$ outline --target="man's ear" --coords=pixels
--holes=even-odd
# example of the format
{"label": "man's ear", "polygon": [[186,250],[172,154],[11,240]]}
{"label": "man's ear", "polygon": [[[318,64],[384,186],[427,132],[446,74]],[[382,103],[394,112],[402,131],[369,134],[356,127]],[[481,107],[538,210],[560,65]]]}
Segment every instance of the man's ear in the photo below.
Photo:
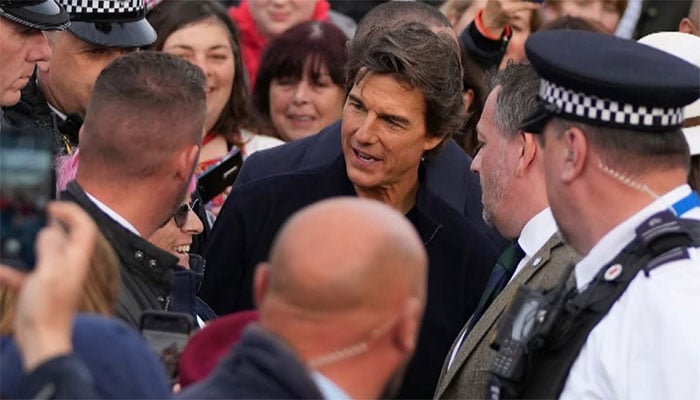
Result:
{"label": "man's ear", "polygon": [[527,170],[531,167],[539,150],[537,146],[536,139],[533,134],[523,132],[519,132],[516,140],[519,140],[520,146],[521,144],[517,168],[518,172],[522,173]]}
{"label": "man's ear", "polygon": [[181,150],[176,160],[177,164],[175,169],[177,177],[183,181],[183,182],[187,182],[191,177],[192,171],[199,159],[200,146],[194,144],[185,147]]}
{"label": "man's ear", "polygon": [[571,182],[582,173],[585,166],[589,150],[589,145],[586,136],[580,128],[576,127],[569,127],[564,133],[562,138],[564,146],[562,147],[563,153],[561,156],[563,158],[561,175],[563,182]]}
{"label": "man's ear", "polygon": [[269,269],[268,264],[263,262],[264,263],[259,263],[256,269],[254,279],[254,299],[256,308],[260,305],[267,292],[268,287],[269,275]]}
{"label": "man's ear", "polygon": [[679,32],[692,34],[698,36],[700,36],[700,27],[696,27],[690,19],[686,17],[681,20],[679,24],[678,30]]}
{"label": "man's ear", "polygon": [[468,89],[465,91],[463,91],[463,96],[462,94],[464,105],[464,109],[465,113],[468,113],[471,106],[473,102],[475,95],[474,91],[472,89]]}
{"label": "man's ear", "polygon": [[395,330],[395,342],[398,349],[408,356],[414,352],[417,340],[423,313],[423,304],[417,297],[411,297],[406,302],[400,314]]}

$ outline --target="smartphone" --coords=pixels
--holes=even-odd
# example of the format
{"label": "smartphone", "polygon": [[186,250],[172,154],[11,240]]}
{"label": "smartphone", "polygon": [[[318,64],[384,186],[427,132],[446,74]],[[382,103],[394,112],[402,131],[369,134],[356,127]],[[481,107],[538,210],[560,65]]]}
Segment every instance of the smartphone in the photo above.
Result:
{"label": "smartphone", "polygon": [[197,181],[197,187],[202,203],[206,204],[233,184],[240,170],[243,163],[243,157],[239,149],[235,149],[219,162],[200,175]]}
{"label": "smartphone", "polygon": [[175,378],[178,372],[177,368],[179,357],[187,342],[194,327],[194,322],[191,316],[183,313],[163,311],[148,310],[143,313],[140,320],[140,329],[142,334],[151,348],[161,359],[164,363],[171,378]]}
{"label": "smartphone", "polygon": [[30,129],[19,129],[3,126],[0,135],[0,261],[7,265],[26,270],[33,268],[35,261],[34,245],[36,236],[46,223],[45,207],[51,198],[53,147],[53,142],[50,135]]}

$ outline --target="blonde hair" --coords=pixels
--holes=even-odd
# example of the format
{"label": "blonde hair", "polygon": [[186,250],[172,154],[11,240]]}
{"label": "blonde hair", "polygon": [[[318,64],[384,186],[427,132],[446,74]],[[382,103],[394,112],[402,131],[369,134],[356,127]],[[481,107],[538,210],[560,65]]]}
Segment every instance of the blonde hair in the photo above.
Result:
{"label": "blonde hair", "polygon": [[[119,262],[117,257],[110,244],[102,234],[98,233],[91,260],[91,266],[84,285],[84,294],[78,311],[93,313],[107,316],[113,315],[117,300],[120,283]],[[14,322],[18,298],[16,292],[3,288],[0,292],[0,335],[12,335],[14,330]]]}

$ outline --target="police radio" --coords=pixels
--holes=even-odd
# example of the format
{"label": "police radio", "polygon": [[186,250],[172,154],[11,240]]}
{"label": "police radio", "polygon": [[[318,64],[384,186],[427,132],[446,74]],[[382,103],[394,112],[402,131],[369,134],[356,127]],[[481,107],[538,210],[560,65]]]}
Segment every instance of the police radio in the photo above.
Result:
{"label": "police radio", "polygon": [[490,346],[498,352],[494,361],[490,368],[492,378],[488,386],[487,399],[513,398],[518,396],[518,384],[523,380],[530,354],[544,345],[544,341],[552,331],[565,303],[566,291],[566,280],[573,270],[573,264],[568,267],[561,281],[555,288],[548,290],[536,290],[526,286],[519,287],[516,293],[499,324],[496,336]]}

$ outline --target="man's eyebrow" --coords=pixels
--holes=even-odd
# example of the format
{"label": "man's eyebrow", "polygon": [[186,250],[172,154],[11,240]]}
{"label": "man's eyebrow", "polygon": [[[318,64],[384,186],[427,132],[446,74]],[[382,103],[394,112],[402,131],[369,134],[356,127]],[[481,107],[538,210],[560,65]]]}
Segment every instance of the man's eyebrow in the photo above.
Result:
{"label": "man's eyebrow", "polygon": [[405,128],[411,125],[411,123],[409,119],[405,117],[398,115],[386,113],[378,113],[379,118],[390,122],[401,126]]}
{"label": "man's eyebrow", "polygon": [[357,96],[351,93],[349,93],[348,96],[349,99],[354,102],[358,103],[362,105],[364,105],[364,102]]}

